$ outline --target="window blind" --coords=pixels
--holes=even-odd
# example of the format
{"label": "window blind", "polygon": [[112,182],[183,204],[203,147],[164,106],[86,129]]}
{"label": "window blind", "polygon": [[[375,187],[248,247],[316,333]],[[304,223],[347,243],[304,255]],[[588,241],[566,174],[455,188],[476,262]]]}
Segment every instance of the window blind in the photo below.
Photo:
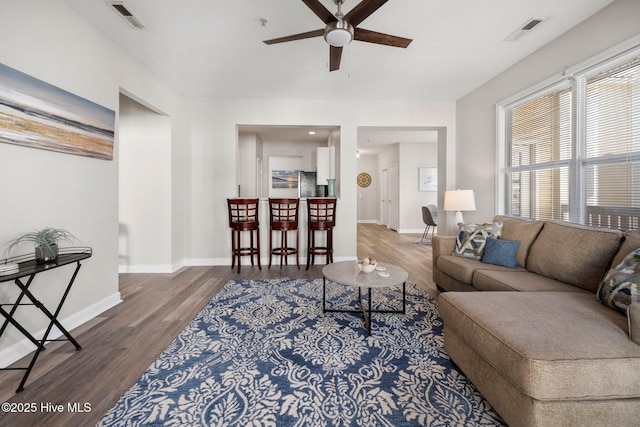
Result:
{"label": "window blind", "polygon": [[636,58],[628,63],[603,72],[587,80],[586,87],[586,129],[584,166],[585,170],[585,196],[584,200],[585,222],[592,225],[626,229],[638,228],[640,215],[640,60]]}
{"label": "window blind", "polygon": [[508,138],[510,152],[508,170],[510,179],[508,192],[511,196],[507,210],[508,214],[543,219],[567,219],[568,191],[568,163],[572,155],[571,134],[571,87],[564,87],[549,93],[535,97],[511,109],[508,113],[510,124]]}
{"label": "window blind", "polygon": [[635,54],[626,52],[625,56],[598,63],[596,67],[584,70],[538,93],[533,93],[498,110],[504,116],[502,133],[504,142],[504,162],[500,169],[503,173],[505,213],[513,215],[541,219],[576,221],[589,225],[626,230],[640,228],[640,46],[636,46]]}

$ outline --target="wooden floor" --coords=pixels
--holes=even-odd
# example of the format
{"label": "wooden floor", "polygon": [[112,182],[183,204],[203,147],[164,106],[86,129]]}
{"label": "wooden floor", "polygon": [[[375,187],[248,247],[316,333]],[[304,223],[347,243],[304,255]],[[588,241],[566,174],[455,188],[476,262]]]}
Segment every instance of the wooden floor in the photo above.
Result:
{"label": "wooden floor", "polygon": [[[22,392],[16,395],[15,390],[21,379],[22,371],[0,371],[0,402],[10,403],[19,413],[0,412],[0,426],[93,426],[136,381],[158,356],[178,334],[230,279],[267,279],[281,277],[304,278],[321,278],[322,265],[316,265],[306,271],[303,265],[299,271],[295,266],[262,268],[243,266],[240,274],[228,267],[186,267],[173,274],[124,274],[120,276],[120,289],[123,302],[71,332],[83,347],[79,352],[68,342],[50,343],[40,356]],[[381,261],[403,266],[409,273],[409,280],[418,284],[434,296],[438,294],[431,278],[431,246],[414,243],[420,240],[421,234],[399,234],[376,224],[359,224],[358,229],[358,257],[371,256]],[[14,366],[25,366],[31,358],[26,357]],[[62,405],[62,412],[50,412]],[[84,412],[74,411],[73,405],[84,410]],[[322,257],[315,262],[325,262]]]}

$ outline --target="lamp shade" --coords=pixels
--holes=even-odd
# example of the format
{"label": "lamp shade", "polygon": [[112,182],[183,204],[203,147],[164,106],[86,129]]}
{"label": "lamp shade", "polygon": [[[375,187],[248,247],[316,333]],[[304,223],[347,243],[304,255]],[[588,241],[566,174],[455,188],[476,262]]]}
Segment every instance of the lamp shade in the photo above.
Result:
{"label": "lamp shade", "polygon": [[444,211],[474,211],[476,210],[474,193],[473,190],[462,190],[458,189],[458,190],[445,191],[444,202]]}

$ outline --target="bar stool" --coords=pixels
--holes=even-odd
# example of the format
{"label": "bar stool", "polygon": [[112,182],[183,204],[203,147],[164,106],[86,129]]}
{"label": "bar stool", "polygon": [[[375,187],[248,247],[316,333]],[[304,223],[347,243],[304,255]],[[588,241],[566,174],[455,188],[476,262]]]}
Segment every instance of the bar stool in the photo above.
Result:
{"label": "bar stool", "polygon": [[[335,224],[336,198],[307,198],[308,224],[308,229],[307,262],[306,269],[309,269],[310,264],[314,264],[315,260],[315,255],[326,255],[326,264],[333,263],[333,228]],[[316,246],[315,237],[316,231],[326,231],[326,246]]]}
{"label": "bar stool", "polygon": [[[300,269],[298,250],[299,245],[298,224],[299,199],[295,198],[269,198],[270,216],[269,257],[269,268],[271,267],[273,255],[280,255],[280,266],[282,267],[284,258],[284,264],[288,266],[288,256],[292,255],[296,255],[296,266]],[[288,241],[288,231],[295,231],[295,247],[290,247]],[[273,247],[273,235],[275,231],[280,231],[280,240],[279,247]]]}
{"label": "bar stool", "polygon": [[[237,270],[240,274],[241,262],[241,256],[251,256],[251,265],[255,265],[253,258],[256,254],[258,267],[261,271],[260,254],[260,245],[259,222],[258,211],[259,203],[259,199],[234,198],[236,199],[227,199],[228,204],[229,226],[232,232],[232,268],[233,270],[237,258],[238,265]],[[247,247],[242,247],[241,242],[241,231],[250,231],[250,245]],[[254,241],[254,231],[256,235],[256,239]]]}

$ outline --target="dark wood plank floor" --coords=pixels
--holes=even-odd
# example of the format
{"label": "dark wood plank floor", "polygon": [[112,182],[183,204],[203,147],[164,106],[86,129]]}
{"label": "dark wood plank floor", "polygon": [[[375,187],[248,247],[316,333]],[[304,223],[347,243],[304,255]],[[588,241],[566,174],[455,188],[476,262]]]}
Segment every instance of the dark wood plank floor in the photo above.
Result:
{"label": "dark wood plank floor", "polygon": [[[40,356],[22,393],[14,394],[22,375],[22,371],[0,371],[0,402],[26,404],[27,409],[35,409],[34,413],[26,413],[21,405],[13,405],[24,410],[20,413],[0,412],[0,426],[93,426],[138,379],[142,374],[177,335],[230,279],[266,279],[282,277],[303,278],[321,278],[322,265],[315,265],[307,271],[302,267],[300,271],[294,266],[262,268],[243,266],[240,274],[228,267],[186,267],[173,274],[124,274],[120,276],[120,289],[123,302],[71,332],[84,348],[77,352],[69,342],[50,343]],[[414,234],[399,234],[376,224],[359,224],[358,229],[358,257],[371,256],[379,260],[402,266],[409,272],[409,280],[415,282],[434,296],[438,294],[431,278],[431,246],[414,243],[422,236]],[[69,405],[78,404],[85,412],[69,411]],[[56,405],[63,405],[63,412],[46,412]],[[23,367],[31,359],[27,357],[14,365]]]}

